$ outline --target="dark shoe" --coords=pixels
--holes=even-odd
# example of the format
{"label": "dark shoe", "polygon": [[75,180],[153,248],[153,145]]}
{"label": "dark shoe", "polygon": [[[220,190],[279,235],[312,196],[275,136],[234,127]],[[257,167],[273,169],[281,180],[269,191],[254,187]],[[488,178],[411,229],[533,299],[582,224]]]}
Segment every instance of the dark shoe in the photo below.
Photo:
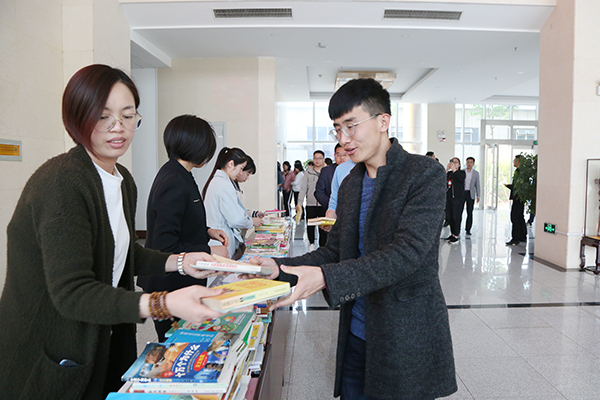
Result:
{"label": "dark shoe", "polygon": [[443,239],[444,241],[448,241],[454,236],[451,235],[449,236],[448,237]]}
{"label": "dark shoe", "polygon": [[453,244],[458,244],[459,240],[458,237],[453,236],[452,235],[448,241],[448,243]]}
{"label": "dark shoe", "polygon": [[516,240],[512,239],[511,241],[507,242],[506,241],[506,245],[510,245],[508,246],[515,245],[519,245],[520,242]]}
{"label": "dark shoe", "polygon": [[466,231],[466,235],[469,236],[471,236],[471,232],[470,231]]}

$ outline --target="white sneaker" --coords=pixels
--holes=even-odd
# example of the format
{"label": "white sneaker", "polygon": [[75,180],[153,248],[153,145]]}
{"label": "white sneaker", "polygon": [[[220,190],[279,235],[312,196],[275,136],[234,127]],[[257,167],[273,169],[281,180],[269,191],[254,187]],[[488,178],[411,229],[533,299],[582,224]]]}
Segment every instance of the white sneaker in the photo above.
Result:
{"label": "white sneaker", "polygon": [[315,250],[315,246],[314,244],[310,244],[308,247],[308,252],[311,252]]}

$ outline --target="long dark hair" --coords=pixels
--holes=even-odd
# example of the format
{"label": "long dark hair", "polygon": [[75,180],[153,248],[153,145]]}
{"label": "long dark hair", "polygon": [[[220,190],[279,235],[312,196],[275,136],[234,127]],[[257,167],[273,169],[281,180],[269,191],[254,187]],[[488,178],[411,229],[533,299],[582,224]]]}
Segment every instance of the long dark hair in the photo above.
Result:
{"label": "long dark hair", "polygon": [[62,102],[62,115],[65,128],[75,143],[83,145],[87,150],[93,152],[91,144],[91,135],[103,112],[108,98],[112,89],[116,83],[123,83],[132,93],[136,109],[139,105],[140,101],[137,89],[130,77],[123,71],[106,65],[94,64],[85,67],[76,72],[69,81],[64,91]]}
{"label": "long dark hair", "polygon": [[202,197],[205,198],[206,193],[207,189],[215,174],[218,169],[223,169],[229,161],[233,160],[235,166],[243,163],[247,161],[247,157],[246,153],[242,150],[238,148],[232,148],[224,147],[219,153],[214,167],[212,172],[203,189],[202,193]]}

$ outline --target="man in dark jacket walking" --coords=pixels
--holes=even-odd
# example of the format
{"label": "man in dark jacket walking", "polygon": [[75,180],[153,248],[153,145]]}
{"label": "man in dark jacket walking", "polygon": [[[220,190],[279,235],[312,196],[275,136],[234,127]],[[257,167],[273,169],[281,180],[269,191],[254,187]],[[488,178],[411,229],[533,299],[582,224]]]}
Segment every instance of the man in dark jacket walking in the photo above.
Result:
{"label": "man in dark jacket walking", "polygon": [[295,285],[294,293],[276,303],[272,308],[288,305],[322,291],[331,309],[340,306],[340,311],[334,396],[349,399],[431,400],[449,395],[457,390],[447,310],[438,275],[438,253],[446,187],[444,169],[435,160],[406,152],[396,139],[388,139],[391,111],[389,93],[374,79],[357,79],[347,83],[334,94],[329,104],[329,113],[334,122],[333,134],[356,165],[340,186],[337,207],[337,220],[331,231],[326,245],[302,256],[286,259],[260,259],[259,264],[273,268],[272,278],[288,281]]}

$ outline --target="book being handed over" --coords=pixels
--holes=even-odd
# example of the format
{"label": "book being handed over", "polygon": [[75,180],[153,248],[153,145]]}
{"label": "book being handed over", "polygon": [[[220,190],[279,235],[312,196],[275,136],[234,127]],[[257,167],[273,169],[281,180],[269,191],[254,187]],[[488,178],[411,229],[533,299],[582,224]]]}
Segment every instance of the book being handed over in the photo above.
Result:
{"label": "book being handed over", "polygon": [[229,272],[236,273],[251,274],[270,275],[272,272],[271,268],[258,266],[253,264],[240,262],[216,255],[212,255],[218,262],[197,261],[196,265],[192,264],[191,266],[197,269]]}
{"label": "book being handed over", "polygon": [[212,309],[222,312],[227,312],[233,309],[245,306],[245,305],[263,302],[266,300],[286,295],[290,292],[290,284],[287,282],[283,282],[265,279],[249,279],[214,287],[212,289],[224,289],[224,293],[216,296],[203,298],[201,303]]}

